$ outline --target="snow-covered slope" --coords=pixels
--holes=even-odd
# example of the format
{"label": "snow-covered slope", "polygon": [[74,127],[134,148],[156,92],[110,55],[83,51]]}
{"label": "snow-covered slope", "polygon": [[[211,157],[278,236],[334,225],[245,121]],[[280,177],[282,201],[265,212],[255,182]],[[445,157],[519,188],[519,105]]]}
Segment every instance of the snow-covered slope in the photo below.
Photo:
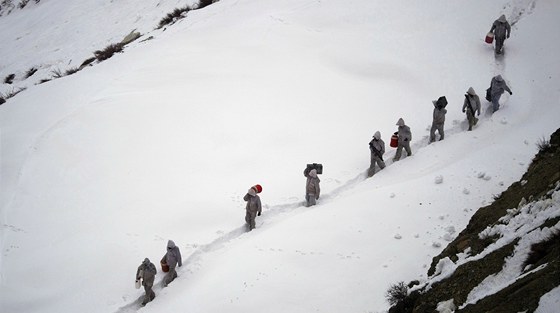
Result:
{"label": "snow-covered slope", "polygon": [[[124,53],[70,76],[29,88],[0,107],[1,143],[1,262],[0,309],[7,312],[107,312],[136,310],[142,292],[133,288],[135,270],[145,256],[158,263],[170,238],[182,249],[184,261],[177,280],[166,289],[156,288],[157,298],[142,311],[243,312],[265,309],[269,312],[378,312],[388,308],[383,295],[389,284],[423,274],[432,256],[465,225],[474,211],[522,175],[536,149],[535,142],[559,127],[560,105],[558,39],[560,4],[553,0],[441,2],[433,0],[411,3],[407,1],[225,0],[193,12],[166,30],[153,31],[154,40],[130,44]],[[151,1],[135,15],[129,12],[138,6],[136,1],[82,1],[70,5],[44,0],[30,12],[23,10],[0,19],[14,29],[0,33],[3,42],[22,45],[18,53],[2,51],[11,61],[2,61],[2,75],[38,64],[75,63],[135,28],[147,33],[169,9],[189,3],[178,1]],[[369,180],[364,178],[370,160],[367,144],[377,129],[387,143],[401,116],[413,130],[413,156],[389,166]],[[514,92],[495,115],[484,114],[474,132],[467,132],[462,106],[464,92],[471,86],[482,96],[493,75],[501,73]],[[87,11],[91,18],[73,18],[44,34],[51,46],[34,63],[33,44],[39,40],[16,35],[46,30],[24,22],[17,14],[45,14],[49,12],[65,16]],[[482,38],[500,13],[515,21],[504,58],[497,59]],[[244,233],[244,194],[255,182],[263,185],[264,212],[254,232]],[[319,205],[308,209],[302,206],[305,180],[301,172],[310,161],[324,164]],[[445,141],[426,145],[434,99],[443,95],[449,100]],[[78,29],[90,39],[70,45],[66,39]],[[386,161],[391,159],[395,151],[387,146]]]}

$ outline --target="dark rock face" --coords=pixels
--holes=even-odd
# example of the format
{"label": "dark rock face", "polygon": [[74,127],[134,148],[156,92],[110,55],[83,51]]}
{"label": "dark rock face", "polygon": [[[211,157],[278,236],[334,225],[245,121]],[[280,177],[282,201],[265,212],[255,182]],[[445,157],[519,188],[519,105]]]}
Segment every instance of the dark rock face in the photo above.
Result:
{"label": "dark rock face", "polygon": [[[560,189],[560,128],[551,137],[549,144],[539,146],[540,150],[519,182],[514,183],[491,204],[478,210],[471,219],[467,227],[438,256],[434,257],[428,273],[431,277],[436,271],[436,266],[441,259],[448,258],[455,262],[458,258],[458,254],[470,249],[469,253],[471,256],[479,254],[499,238],[490,237],[482,239],[478,235],[489,226],[499,224],[501,218],[507,215],[507,210],[518,207],[520,203],[550,198],[552,191]],[[523,274],[501,290],[480,300],[476,303],[457,308],[455,312],[533,312],[538,306],[540,298],[555,287],[560,286],[560,233],[553,233],[551,237],[531,246],[531,251],[521,270]],[[410,312],[419,313],[436,312],[437,303],[453,299],[456,306],[465,303],[470,292],[490,275],[500,272],[504,269],[505,260],[512,255],[515,247],[522,238],[517,238],[510,243],[499,248],[478,260],[465,263],[459,266],[450,277],[412,294],[406,299],[392,307],[390,312]],[[552,227],[560,223],[560,218],[551,218],[536,227],[542,229]],[[541,266],[540,270],[530,271]]]}

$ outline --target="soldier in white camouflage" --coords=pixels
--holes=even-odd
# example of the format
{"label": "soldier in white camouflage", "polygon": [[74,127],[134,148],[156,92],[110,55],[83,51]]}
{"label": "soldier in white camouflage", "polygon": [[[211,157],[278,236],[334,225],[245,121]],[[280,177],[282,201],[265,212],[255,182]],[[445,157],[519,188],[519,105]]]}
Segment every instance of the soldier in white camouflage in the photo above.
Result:
{"label": "soldier in white camouflage", "polygon": [[374,135],[373,134],[373,139],[369,143],[369,148],[371,153],[370,158],[370,166],[368,172],[368,177],[372,177],[375,173],[376,163],[378,167],[379,165],[380,170],[384,169],[386,165],[385,164],[383,158],[385,151],[385,142],[381,139],[381,135],[379,131],[376,131]]}

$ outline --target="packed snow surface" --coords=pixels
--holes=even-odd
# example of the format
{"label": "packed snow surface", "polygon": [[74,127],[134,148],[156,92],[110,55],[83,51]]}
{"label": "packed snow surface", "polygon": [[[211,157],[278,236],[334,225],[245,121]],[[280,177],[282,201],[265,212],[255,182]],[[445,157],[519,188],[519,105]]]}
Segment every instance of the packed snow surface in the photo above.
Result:
{"label": "packed snow surface", "polygon": [[[5,312],[254,312],[383,312],[389,307],[383,296],[390,284],[413,279],[425,280],[426,266],[465,225],[474,212],[521,177],[537,150],[535,143],[558,128],[560,112],[560,33],[560,2],[553,0],[448,1],[298,0],[221,0],[163,29],[153,30],[165,14],[189,1],[44,1],[0,17],[0,78],[17,73],[13,86],[1,85],[3,94],[11,88],[28,88],[0,106],[1,145],[0,172],[0,311]],[[133,288],[136,268],[147,256],[158,266],[168,239],[174,240],[184,256],[178,279],[162,290],[160,270],[156,278],[156,299],[141,309],[138,303],[144,291]],[[492,115],[485,100],[478,125],[470,133],[462,108],[465,91],[472,86],[482,99],[492,77],[501,73],[514,93],[503,95],[501,109]],[[35,86],[40,75],[78,65],[94,51],[120,40],[135,28],[144,35],[118,55],[70,76]],[[495,57],[491,46],[482,41],[493,21],[503,13],[514,26],[503,57]],[[253,232],[245,232],[243,195],[256,183],[263,185],[263,211]],[[412,156],[393,163],[394,149],[387,146],[400,116],[412,130]],[[427,145],[434,100],[444,94],[448,99],[445,140]],[[322,163],[321,196],[315,207],[303,207],[306,163]],[[370,156],[368,143],[378,129],[386,143],[386,168],[369,179],[365,178]],[[26,80],[23,73],[33,66],[41,70]]]}

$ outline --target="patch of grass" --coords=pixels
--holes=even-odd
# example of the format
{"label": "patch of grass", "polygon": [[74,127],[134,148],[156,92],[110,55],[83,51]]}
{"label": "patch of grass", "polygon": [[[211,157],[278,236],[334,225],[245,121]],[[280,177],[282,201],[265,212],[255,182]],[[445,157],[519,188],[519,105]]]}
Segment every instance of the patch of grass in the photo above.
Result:
{"label": "patch of grass", "polygon": [[18,6],[21,10],[22,9],[28,4],[29,0],[20,0],[20,4],[19,2]]}
{"label": "patch of grass", "polygon": [[90,58],[89,58],[83,61],[81,65],[79,67],[80,69],[84,68],[84,67],[89,65],[96,60],[96,57],[92,57]]}
{"label": "patch of grass", "polygon": [[45,79],[41,79],[38,83],[38,84],[42,84],[48,82],[52,80],[52,78],[43,78]]}
{"label": "patch of grass", "polygon": [[124,51],[123,50],[123,45],[119,43],[115,43],[117,44],[111,44],[104,49],[103,50],[99,50],[94,52],[95,58],[100,62],[110,58],[111,57],[116,53]]}
{"label": "patch of grass", "polygon": [[27,88],[15,88],[13,89],[7,93],[6,94],[0,93],[0,99],[2,99],[0,102],[0,104],[5,103],[7,99],[14,97],[16,95],[21,92],[25,90]]}
{"label": "patch of grass", "polygon": [[200,0],[198,4],[197,9],[201,9],[212,4],[218,1],[210,0]]}
{"label": "patch of grass", "polygon": [[166,15],[159,23],[157,28],[159,29],[165,26],[173,23],[179,19],[180,19],[186,16],[184,15],[193,9],[189,6],[186,6],[182,8],[176,8],[171,12]]}
{"label": "patch of grass", "polygon": [[396,304],[405,300],[408,294],[408,286],[402,281],[395,284],[391,285],[387,291],[386,292],[385,297],[391,306],[397,305]]}
{"label": "patch of grass", "polygon": [[547,140],[544,136],[537,141],[536,145],[539,150],[539,152],[546,152],[551,149],[551,145],[549,140]]}
{"label": "patch of grass", "polygon": [[5,77],[4,82],[6,84],[12,84],[15,77],[15,74],[10,74]]}
{"label": "patch of grass", "polygon": [[60,69],[56,69],[52,71],[51,70],[52,77],[55,78],[60,78],[64,76],[64,74]]}
{"label": "patch of grass", "polygon": [[73,67],[71,68],[66,70],[65,73],[66,76],[71,75],[79,71],[80,69],[77,67]]}
{"label": "patch of grass", "polygon": [[33,75],[37,72],[37,69],[33,67],[28,70],[27,71],[25,75],[25,77],[26,79],[32,76]]}

